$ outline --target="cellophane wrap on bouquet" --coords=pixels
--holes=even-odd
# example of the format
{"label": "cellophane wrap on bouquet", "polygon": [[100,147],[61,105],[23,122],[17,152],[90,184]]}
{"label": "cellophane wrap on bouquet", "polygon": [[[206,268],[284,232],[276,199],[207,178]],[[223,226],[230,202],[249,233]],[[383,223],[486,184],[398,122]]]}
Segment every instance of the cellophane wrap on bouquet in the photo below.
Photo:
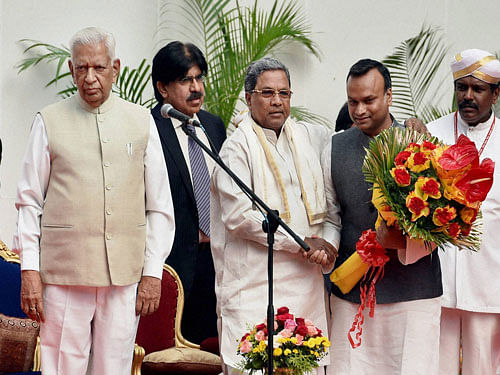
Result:
{"label": "cellophane wrap on bouquet", "polygon": [[[322,335],[322,331],[313,324],[310,320],[299,317],[295,318],[289,311],[288,307],[280,307],[275,315],[273,343],[273,361],[274,369],[289,369],[293,375],[302,375],[310,372],[318,366],[318,362],[326,355],[330,343],[328,339]],[[265,322],[255,325],[243,336],[238,345],[237,352],[244,358],[238,367],[242,370],[252,374],[267,369],[268,357],[268,330]]]}

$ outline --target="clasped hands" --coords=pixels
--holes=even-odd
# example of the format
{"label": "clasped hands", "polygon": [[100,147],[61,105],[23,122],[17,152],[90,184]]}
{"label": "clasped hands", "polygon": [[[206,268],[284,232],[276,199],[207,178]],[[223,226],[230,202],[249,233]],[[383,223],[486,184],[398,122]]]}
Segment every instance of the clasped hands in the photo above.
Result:
{"label": "clasped hands", "polygon": [[319,264],[325,267],[331,267],[335,260],[338,255],[338,251],[334,246],[324,239],[317,236],[310,237],[305,237],[304,242],[310,247],[310,251],[302,251],[303,257],[308,258],[309,262]]}

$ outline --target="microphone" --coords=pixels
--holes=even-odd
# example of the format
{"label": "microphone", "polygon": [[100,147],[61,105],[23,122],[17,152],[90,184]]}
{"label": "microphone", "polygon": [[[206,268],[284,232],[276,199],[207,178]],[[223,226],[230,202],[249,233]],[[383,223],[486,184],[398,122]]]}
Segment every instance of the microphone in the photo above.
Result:
{"label": "microphone", "polygon": [[187,123],[192,125],[195,126],[201,127],[201,124],[196,120],[191,118],[187,115],[177,110],[170,104],[163,104],[161,107],[161,113],[162,117],[167,118],[174,118],[184,123]]}

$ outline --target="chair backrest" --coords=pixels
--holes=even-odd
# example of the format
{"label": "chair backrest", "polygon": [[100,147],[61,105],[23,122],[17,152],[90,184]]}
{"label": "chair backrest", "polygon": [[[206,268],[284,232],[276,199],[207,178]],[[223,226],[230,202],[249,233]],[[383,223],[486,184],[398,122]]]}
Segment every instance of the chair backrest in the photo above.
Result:
{"label": "chair backrest", "polygon": [[13,317],[26,318],[25,314],[21,308],[20,298],[21,280],[20,261],[18,255],[10,251],[2,241],[0,241],[0,313]]}
{"label": "chair backrest", "polygon": [[180,317],[176,315],[182,314],[183,302],[183,290],[181,282],[178,275],[172,267],[164,265],[162,281],[160,304],[158,310],[151,315],[140,318],[136,339],[137,344],[144,348],[146,355],[150,353],[166,349],[175,346],[176,342],[176,317],[180,323]]}

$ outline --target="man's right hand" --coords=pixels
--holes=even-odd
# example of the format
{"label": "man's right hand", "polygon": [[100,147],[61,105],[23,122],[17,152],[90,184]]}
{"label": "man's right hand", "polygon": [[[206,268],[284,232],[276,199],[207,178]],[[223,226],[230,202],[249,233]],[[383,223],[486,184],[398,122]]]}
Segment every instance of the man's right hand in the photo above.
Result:
{"label": "man's right hand", "polygon": [[[310,258],[314,255],[314,259],[324,259],[320,263],[321,265],[327,266],[333,263],[337,257],[338,253],[334,246],[327,241],[321,238],[315,236],[311,237],[307,237],[303,240],[311,249],[304,255]],[[318,264],[316,260],[313,261]],[[326,255],[326,257],[321,255]]]}
{"label": "man's right hand", "polygon": [[42,293],[42,284],[39,272],[32,270],[25,270],[21,272],[21,308],[29,318],[40,323],[45,321]]}

